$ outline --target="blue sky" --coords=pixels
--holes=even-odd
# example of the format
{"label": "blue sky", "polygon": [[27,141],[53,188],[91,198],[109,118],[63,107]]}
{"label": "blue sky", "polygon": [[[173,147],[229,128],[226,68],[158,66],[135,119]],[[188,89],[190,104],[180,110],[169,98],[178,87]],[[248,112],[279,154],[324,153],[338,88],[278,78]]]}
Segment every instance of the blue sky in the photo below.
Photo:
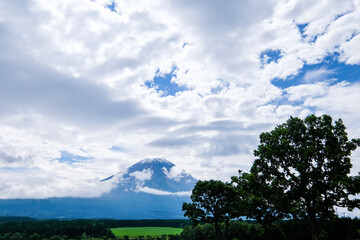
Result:
{"label": "blue sky", "polygon": [[167,73],[161,74],[159,70],[157,70],[153,79],[145,82],[145,86],[146,86],[153,89],[157,92],[161,94],[162,97],[169,96],[174,96],[179,92],[184,91],[187,89],[185,87],[179,86],[175,81],[174,83],[174,79],[176,79],[176,72],[175,72],[177,68],[174,65],[169,73]]}
{"label": "blue sky", "polygon": [[93,158],[89,157],[85,157],[80,155],[75,155],[65,151],[61,151],[61,155],[60,158],[56,159],[57,160],[62,163],[68,163],[70,164],[82,162],[87,160],[91,160]]}
{"label": "blue sky", "polygon": [[358,83],[360,80],[360,66],[358,65],[346,64],[342,62],[339,62],[338,58],[339,54],[334,54],[325,57],[320,63],[314,64],[306,64],[300,69],[298,74],[284,79],[275,78],[272,81],[274,85],[284,89],[288,87],[303,84],[309,84],[320,81],[330,80],[332,85],[342,81],[345,81],[351,83]]}
{"label": "blue sky", "polygon": [[263,65],[268,64],[272,62],[278,63],[278,60],[281,59],[281,50],[279,49],[268,49],[260,53],[260,58],[262,66]]}
{"label": "blue sky", "polygon": [[[337,0],[241,1],[196,1],[183,0],[165,1],[96,0],[59,1],[20,1],[2,0],[0,4],[0,182],[8,182],[0,190],[2,198],[65,196],[97,196],[111,189],[98,187],[99,181],[145,158],[163,157],[200,179],[216,178],[226,181],[240,169],[245,171],[249,169],[254,158],[252,152],[257,147],[259,134],[272,129],[292,116],[303,118],[310,114],[330,114],[334,119],[342,118],[351,137],[360,137],[360,9],[359,0]],[[360,154],[358,150],[352,156],[355,173],[360,171]]]}

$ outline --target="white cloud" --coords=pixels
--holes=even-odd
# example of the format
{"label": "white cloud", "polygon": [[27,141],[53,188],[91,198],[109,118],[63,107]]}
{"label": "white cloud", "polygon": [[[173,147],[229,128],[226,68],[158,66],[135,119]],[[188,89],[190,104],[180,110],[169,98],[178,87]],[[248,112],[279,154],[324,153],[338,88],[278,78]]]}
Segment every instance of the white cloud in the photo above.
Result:
{"label": "white cloud", "polygon": [[153,173],[151,169],[145,169],[142,171],[136,171],[129,174],[131,176],[135,177],[135,179],[143,182],[144,181],[149,180],[153,177],[152,176]]}
{"label": "white cloud", "polygon": [[163,169],[162,169],[164,173],[167,177],[168,178],[178,182],[182,180],[181,179],[187,176],[187,173],[182,169],[177,166],[172,166],[169,171],[164,167]]}
{"label": "white cloud", "polygon": [[328,76],[336,72],[334,71],[336,70],[330,70],[322,67],[322,68],[315,70],[310,70],[305,73],[304,80],[307,83],[315,82],[320,81],[326,80]]}
{"label": "white cloud", "polygon": [[156,189],[147,187],[141,187],[137,188],[137,191],[146,193],[150,194],[159,195],[165,195],[182,196],[190,196],[191,194],[191,192],[181,191],[183,192],[170,192]]}
{"label": "white cloud", "polygon": [[360,87],[359,83],[351,83],[345,81],[334,84],[330,84],[330,82],[322,82],[311,84],[307,84],[295,86],[286,89],[288,99],[291,101],[302,101],[304,107],[312,108],[316,109],[315,114],[329,114],[335,119],[342,118],[346,126],[348,126],[348,133],[353,137],[358,137],[360,133],[358,126],[358,121],[360,116],[357,110],[359,110],[360,94],[359,96]]}
{"label": "white cloud", "polygon": [[0,180],[2,183],[0,188],[1,198],[37,198],[60,197],[66,196],[81,197],[97,197],[104,193],[109,192],[114,187],[112,183],[99,183],[99,179],[95,177],[89,177],[93,170],[79,167],[75,168],[66,165],[53,162],[42,167],[8,167],[0,168],[1,174]]}
{"label": "white cloud", "polygon": [[358,54],[354,54],[360,51],[360,33],[357,33],[359,34],[355,36],[350,40],[341,45],[340,50],[341,51],[342,51],[341,59],[347,63],[348,64],[360,64],[360,57]]}
{"label": "white cloud", "polygon": [[285,90],[286,91],[288,95],[288,99],[291,101],[297,101],[304,100],[309,97],[313,97],[312,98],[321,96],[325,94],[328,87],[328,83],[326,82],[317,82],[313,84],[306,84],[295,86],[290,87]]}

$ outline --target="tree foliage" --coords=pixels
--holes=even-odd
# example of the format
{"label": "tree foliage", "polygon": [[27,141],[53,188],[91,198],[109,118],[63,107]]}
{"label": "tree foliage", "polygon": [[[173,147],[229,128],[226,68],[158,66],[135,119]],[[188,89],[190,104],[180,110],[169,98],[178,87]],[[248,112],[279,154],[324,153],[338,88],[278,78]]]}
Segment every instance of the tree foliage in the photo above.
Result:
{"label": "tree foliage", "polygon": [[238,217],[245,215],[248,219],[255,219],[264,229],[265,239],[269,239],[270,228],[272,227],[273,222],[280,220],[288,216],[285,212],[281,211],[282,206],[287,204],[286,199],[282,197],[283,189],[281,189],[275,180],[271,182],[266,182],[266,179],[260,177],[260,176],[253,173],[244,173],[239,170],[239,176],[235,177],[232,177],[232,181],[236,190],[239,200],[241,198],[242,212],[236,213]]}
{"label": "tree foliage", "polygon": [[54,220],[41,220],[37,221],[17,222],[12,222],[0,223],[0,235],[6,235],[6,233],[14,234],[18,232],[26,239],[30,238],[38,238],[39,235],[43,238],[50,238],[53,236],[62,236],[66,235],[70,238],[75,238],[79,237],[84,233],[92,237],[101,237],[105,236],[109,238],[115,238],[114,234],[101,222],[97,220],[70,220],[66,221]]}
{"label": "tree foliage", "polygon": [[275,205],[277,210],[290,214],[295,219],[301,219],[308,222],[313,239],[318,239],[320,220],[329,219],[335,216],[335,206],[346,207],[351,210],[359,206],[359,200],[350,198],[360,192],[359,183],[359,176],[350,176],[351,165],[350,158],[351,152],[355,150],[360,143],[359,139],[348,140],[346,129],[341,119],[332,124],[332,118],[327,115],[319,117],[312,115],[303,120],[291,117],[286,123],[277,126],[273,131],[260,134],[260,144],[254,152],[256,158],[250,172],[262,183],[269,187],[278,190],[273,195],[280,194],[276,198],[288,203]]}
{"label": "tree foliage", "polygon": [[10,240],[23,240],[24,239],[22,235],[18,232],[14,233],[10,238]]}
{"label": "tree foliage", "polygon": [[[334,219],[325,221],[323,227],[323,232],[327,233],[322,236],[322,240],[353,240],[360,239],[360,234],[358,230],[360,229],[360,219],[340,218],[336,218]],[[269,235],[271,240],[312,240],[309,231],[306,231],[306,225],[303,221],[291,220],[282,220],[280,221],[276,221],[271,229]],[[253,221],[243,221],[230,221],[228,231],[228,239],[251,240],[264,240],[265,238],[264,231],[261,225]],[[215,238],[214,227],[208,223],[204,225],[192,226],[186,226],[180,236],[180,240],[207,240]]]}
{"label": "tree foliage", "polygon": [[30,240],[41,240],[41,236],[37,233],[35,233],[31,234],[28,238]]}
{"label": "tree foliage", "polygon": [[209,181],[198,181],[193,190],[191,197],[192,203],[184,203],[183,206],[184,215],[190,218],[195,224],[204,223],[208,223],[213,225],[215,229],[215,238],[220,240],[221,234],[221,224],[225,223],[226,228],[230,219],[234,217],[234,212],[236,201],[236,194],[231,184],[227,183],[224,183],[220,181],[211,180]]}

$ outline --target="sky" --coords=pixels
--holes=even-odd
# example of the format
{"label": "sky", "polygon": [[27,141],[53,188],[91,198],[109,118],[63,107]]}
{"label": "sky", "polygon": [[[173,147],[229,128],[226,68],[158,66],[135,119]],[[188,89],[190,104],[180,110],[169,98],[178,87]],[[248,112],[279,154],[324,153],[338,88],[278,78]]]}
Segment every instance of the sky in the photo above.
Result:
{"label": "sky", "polygon": [[[154,0],[150,1],[110,0],[0,0],[0,198],[40,198],[70,196],[95,197],[111,190],[111,186],[99,187],[98,181],[114,174],[145,158],[159,157],[167,159],[199,179],[219,179],[227,181],[239,170],[248,171],[254,159],[253,154],[259,143],[259,134],[285,122],[291,116],[303,118],[311,114],[330,114],[334,120],[342,118],[351,139],[360,136],[360,0],[262,0],[224,1]],[[360,171],[360,150],[352,154],[353,175]]]}

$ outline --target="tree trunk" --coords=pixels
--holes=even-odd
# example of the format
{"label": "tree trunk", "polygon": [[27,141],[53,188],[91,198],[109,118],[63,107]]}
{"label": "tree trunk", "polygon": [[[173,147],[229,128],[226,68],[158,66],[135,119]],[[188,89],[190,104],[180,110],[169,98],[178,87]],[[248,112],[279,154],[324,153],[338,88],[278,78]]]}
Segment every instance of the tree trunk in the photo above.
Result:
{"label": "tree trunk", "polygon": [[272,226],[264,226],[264,230],[265,240],[270,240],[270,227]]}
{"label": "tree trunk", "polygon": [[264,230],[264,234],[265,240],[269,240],[270,238],[270,229],[272,225],[272,221],[267,221],[266,219],[262,221],[258,221],[262,226]]}
{"label": "tree trunk", "polygon": [[225,225],[225,233],[224,240],[228,240],[228,228],[229,222],[226,222]]}
{"label": "tree trunk", "polygon": [[219,225],[217,224],[214,225],[215,229],[215,236],[216,240],[221,240],[221,230]]}
{"label": "tree trunk", "polygon": [[309,219],[309,225],[310,229],[311,237],[312,240],[318,240],[319,238],[319,230],[318,223],[316,219]]}

